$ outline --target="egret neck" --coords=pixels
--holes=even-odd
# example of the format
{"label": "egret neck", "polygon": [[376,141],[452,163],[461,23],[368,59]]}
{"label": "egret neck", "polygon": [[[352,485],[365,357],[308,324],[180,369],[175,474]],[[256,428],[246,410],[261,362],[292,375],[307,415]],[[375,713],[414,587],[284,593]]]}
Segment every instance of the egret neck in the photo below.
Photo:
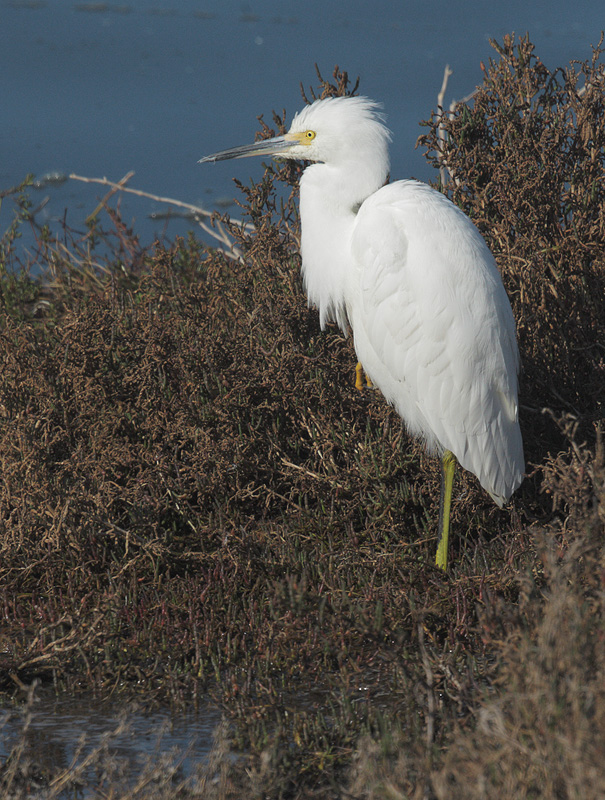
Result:
{"label": "egret neck", "polygon": [[346,285],[353,276],[349,244],[354,227],[357,213],[362,203],[386,182],[388,171],[388,161],[382,153],[380,159],[372,158],[374,152],[358,154],[359,158],[332,164],[316,163],[306,168],[300,181],[301,252],[303,281],[309,305],[318,307],[321,329],[325,328],[326,322],[335,321],[343,331],[347,333],[346,294]]}

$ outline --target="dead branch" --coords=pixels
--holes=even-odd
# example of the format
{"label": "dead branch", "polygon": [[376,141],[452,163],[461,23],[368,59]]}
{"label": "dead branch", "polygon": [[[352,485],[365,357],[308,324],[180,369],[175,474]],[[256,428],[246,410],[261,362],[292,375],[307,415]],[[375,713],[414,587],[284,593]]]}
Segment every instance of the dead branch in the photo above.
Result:
{"label": "dead branch", "polygon": [[[157,195],[140,190],[131,188],[125,185],[135,173],[131,170],[118,182],[111,181],[106,178],[90,178],[71,173],[68,178],[84,182],[97,184],[110,187],[110,190],[87,219],[88,220],[95,216],[106,204],[111,197],[118,192],[124,192],[174,206],[190,211],[193,218],[202,229],[206,233],[219,242],[221,251],[227,257],[242,263],[243,259],[241,251],[236,247],[220,220],[212,219],[212,213],[198,206],[171,198]],[[239,222],[247,228],[251,226],[247,224]],[[213,221],[211,225],[203,220]]]}
{"label": "dead branch", "polygon": [[[444,155],[446,138],[444,106],[444,98],[448,83],[453,71],[448,64],[446,64],[442,83],[437,100],[439,121],[437,135],[439,146],[439,156],[441,164],[440,169],[440,179],[443,187],[447,181],[447,172],[455,183],[459,183],[457,179],[446,162]],[[477,92],[477,87],[472,92],[460,100],[451,100],[447,114],[447,118],[452,119],[458,105],[464,104],[471,100]]]}

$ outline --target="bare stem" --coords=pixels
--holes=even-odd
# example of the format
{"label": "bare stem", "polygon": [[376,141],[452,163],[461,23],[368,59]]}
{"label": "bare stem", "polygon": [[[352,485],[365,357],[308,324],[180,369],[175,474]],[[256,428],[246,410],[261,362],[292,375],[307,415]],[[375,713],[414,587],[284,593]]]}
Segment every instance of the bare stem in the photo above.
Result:
{"label": "bare stem", "polygon": [[448,64],[446,64],[443,77],[441,88],[438,94],[437,100],[439,117],[438,136],[441,156],[440,177],[442,186],[445,186],[447,179],[446,171],[447,169],[443,160],[444,145],[446,137],[445,129],[443,123],[444,119],[443,110],[444,97],[449,79],[453,73],[453,71]]}
{"label": "bare stem", "polygon": [[[120,181],[116,182],[111,181],[106,178],[90,178],[71,173],[68,178],[87,183],[93,183],[110,187],[110,190],[87,219],[94,217],[106,204],[111,197],[118,192],[123,192],[146,198],[190,211],[194,219],[204,232],[219,242],[221,251],[225,256],[241,263],[243,259],[242,253],[235,245],[222,223],[215,219],[212,223],[208,224],[212,219],[212,213],[198,206],[171,198],[160,196],[126,186],[126,184],[135,173],[130,171]],[[238,223],[248,227],[246,223]]]}
{"label": "bare stem", "polygon": [[[446,185],[448,172],[453,182],[458,183],[458,180],[449,167],[445,158],[445,145],[446,139],[444,105],[444,99],[449,79],[454,72],[446,63],[441,87],[437,99],[439,120],[438,131],[437,135],[439,144],[440,172],[440,178],[442,186]],[[477,87],[469,94],[460,100],[452,100],[449,106],[447,117],[452,118],[458,105],[466,103],[474,97],[477,91]]]}

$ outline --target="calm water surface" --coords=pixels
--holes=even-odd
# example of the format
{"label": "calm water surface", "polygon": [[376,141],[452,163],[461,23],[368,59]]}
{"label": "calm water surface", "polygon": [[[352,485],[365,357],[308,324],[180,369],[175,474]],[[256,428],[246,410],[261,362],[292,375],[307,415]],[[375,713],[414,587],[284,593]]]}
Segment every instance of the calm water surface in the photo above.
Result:
{"label": "calm water surface", "polygon": [[[229,0],[139,0],[110,3],[63,0],[0,0],[0,49],[2,64],[0,147],[0,190],[16,183],[30,171],[40,176],[53,171],[119,180],[129,169],[137,172],[130,186],[212,208],[229,202],[236,193],[230,178],[261,175],[261,163],[198,165],[201,155],[251,140],[257,127],[256,116],[285,108],[290,116],[301,106],[299,84],[315,85],[314,62],[328,76],[336,63],[361,79],[362,92],[383,103],[394,134],[392,176],[431,179],[432,172],[414,145],[420,132],[419,121],[428,117],[435,104],[446,62],[454,69],[446,100],[467,95],[481,78],[479,63],[492,55],[489,38],[501,39],[505,33],[529,31],[544,62],[551,67],[587,57],[605,23],[603,0],[487,3],[482,0],[372,0],[281,2],[233,2]],[[60,186],[44,186],[33,198],[36,204],[49,197],[39,221],[50,221],[64,216],[77,228],[105,191],[70,181]],[[124,215],[147,242],[165,230],[165,220],[150,221],[148,214],[164,210],[160,203],[123,199]],[[193,224],[184,220],[169,223],[167,234],[185,233]],[[8,205],[0,210],[0,232],[6,228],[10,217]]]}

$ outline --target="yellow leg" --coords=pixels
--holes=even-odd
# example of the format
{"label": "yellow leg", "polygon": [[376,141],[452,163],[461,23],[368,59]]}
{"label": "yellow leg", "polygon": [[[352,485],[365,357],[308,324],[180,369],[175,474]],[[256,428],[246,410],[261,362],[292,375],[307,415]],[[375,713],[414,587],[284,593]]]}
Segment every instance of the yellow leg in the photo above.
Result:
{"label": "yellow leg", "polygon": [[442,461],[442,473],[441,490],[440,517],[438,539],[438,544],[436,556],[436,566],[445,571],[447,566],[450,515],[453,481],[456,463],[456,459],[452,452],[447,450],[443,452]]}
{"label": "yellow leg", "polygon": [[[364,387],[363,379],[364,375],[363,368],[361,362],[357,362],[355,370],[355,388],[361,391]],[[373,385],[369,377],[367,375],[365,376],[367,388],[373,388]]]}

